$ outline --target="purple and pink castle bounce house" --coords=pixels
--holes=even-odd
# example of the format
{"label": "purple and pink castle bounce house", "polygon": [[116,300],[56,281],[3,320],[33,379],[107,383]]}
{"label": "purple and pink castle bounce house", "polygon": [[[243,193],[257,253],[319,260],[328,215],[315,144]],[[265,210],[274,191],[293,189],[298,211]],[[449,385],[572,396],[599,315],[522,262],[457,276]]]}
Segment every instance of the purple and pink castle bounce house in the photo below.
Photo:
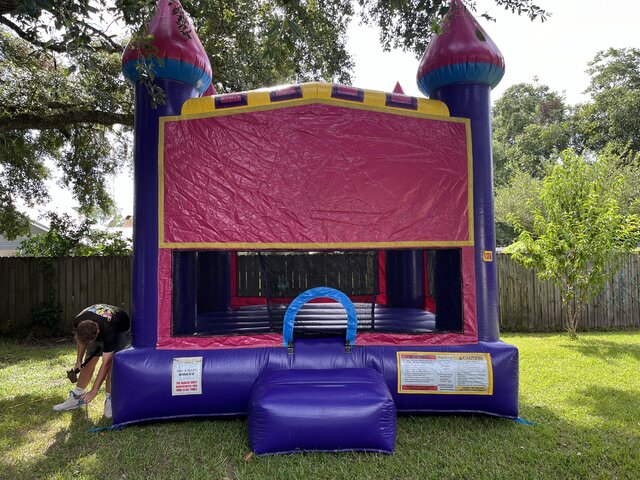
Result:
{"label": "purple and pink castle bounce house", "polygon": [[[218,95],[213,87],[211,65],[191,24],[177,26],[178,1],[160,0],[149,28],[155,48],[152,56],[129,45],[123,56],[124,75],[135,85],[135,221],[131,349],[116,353],[113,370],[113,427],[136,423],[194,417],[248,416],[249,441],[255,453],[355,450],[393,452],[397,413],[471,413],[513,418],[518,416],[518,349],[500,341],[495,254],[490,107],[490,91],[504,75],[504,60],[497,47],[459,0],[453,0],[441,33],[433,38],[420,63],[416,81],[429,99],[405,96],[399,88],[390,94],[334,84],[312,83]],[[155,69],[155,83],[165,91],[166,103],[152,109],[148,89],[139,82],[138,62],[146,62]]]}

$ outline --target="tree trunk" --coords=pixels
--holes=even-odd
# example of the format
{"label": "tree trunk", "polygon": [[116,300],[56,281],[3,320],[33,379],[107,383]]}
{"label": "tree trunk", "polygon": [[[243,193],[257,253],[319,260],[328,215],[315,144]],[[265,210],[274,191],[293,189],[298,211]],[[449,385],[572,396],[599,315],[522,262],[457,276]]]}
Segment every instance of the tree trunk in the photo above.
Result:
{"label": "tree trunk", "polygon": [[568,295],[562,295],[561,299],[562,303],[562,309],[565,314],[565,327],[570,337],[575,338],[577,337],[578,309],[574,308],[573,299]]}

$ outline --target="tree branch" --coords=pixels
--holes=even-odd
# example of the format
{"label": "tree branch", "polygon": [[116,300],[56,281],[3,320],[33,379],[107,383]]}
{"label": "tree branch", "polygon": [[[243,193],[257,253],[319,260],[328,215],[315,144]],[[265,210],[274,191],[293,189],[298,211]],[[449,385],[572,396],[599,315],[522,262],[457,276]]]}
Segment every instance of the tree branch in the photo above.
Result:
{"label": "tree branch", "polygon": [[[37,47],[59,53],[67,53],[68,47],[66,42],[50,43],[44,42],[39,39],[33,33],[23,30],[21,27],[5,17],[0,16],[0,23],[8,27],[22,39]],[[95,27],[83,21],[77,23],[94,34],[97,38],[99,45],[92,45],[93,50],[103,51],[107,53],[122,53],[123,47],[106,34]]]}
{"label": "tree branch", "polygon": [[16,33],[19,37],[35,46],[40,47],[38,48],[46,49],[60,53],[66,52],[66,46],[63,44],[48,44],[37,39],[35,35],[29,33],[23,30],[16,24],[4,17],[0,16],[0,23],[6,26]]}
{"label": "tree branch", "polygon": [[34,112],[17,114],[8,118],[0,119],[0,133],[7,132],[13,130],[36,130],[59,129],[80,123],[87,123],[98,124],[107,126],[120,125],[133,126],[133,114],[106,112],[98,110],[86,109],[71,109],[61,112]]}
{"label": "tree branch", "polygon": [[88,30],[92,32],[99,37],[102,44],[102,48],[99,48],[109,53],[122,53],[124,47],[113,40],[113,38],[95,27],[83,21],[79,21],[78,23]]}

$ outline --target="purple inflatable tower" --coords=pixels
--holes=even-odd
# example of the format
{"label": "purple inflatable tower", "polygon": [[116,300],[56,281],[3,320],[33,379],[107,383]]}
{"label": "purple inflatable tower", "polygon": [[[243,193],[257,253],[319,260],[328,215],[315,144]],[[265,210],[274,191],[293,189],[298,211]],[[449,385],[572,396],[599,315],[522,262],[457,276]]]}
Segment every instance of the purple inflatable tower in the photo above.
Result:
{"label": "purple inflatable tower", "polygon": [[[180,114],[182,106],[187,99],[200,96],[210,87],[212,80],[210,62],[199,39],[188,21],[181,30],[176,20],[178,15],[184,15],[180,1],[159,1],[155,15],[149,25],[149,33],[153,38],[151,43],[157,50],[151,55],[130,43],[125,50],[122,61],[123,74],[135,87],[134,152],[134,219],[132,316],[135,320],[132,325],[132,342],[134,347],[155,347],[157,342],[158,292],[158,153],[159,117]],[[154,83],[164,91],[164,101],[154,108],[147,88],[141,81],[138,65],[143,60],[155,73]]]}
{"label": "purple inflatable tower", "polygon": [[480,341],[494,341],[499,339],[499,324],[497,278],[495,254],[494,207],[491,127],[490,92],[502,79],[505,68],[504,59],[499,49],[460,0],[452,0],[447,18],[442,28],[442,33],[434,37],[423,56],[418,69],[417,80],[420,90],[431,98],[440,100],[447,104],[452,115],[471,119],[473,158],[474,231],[478,335]]}

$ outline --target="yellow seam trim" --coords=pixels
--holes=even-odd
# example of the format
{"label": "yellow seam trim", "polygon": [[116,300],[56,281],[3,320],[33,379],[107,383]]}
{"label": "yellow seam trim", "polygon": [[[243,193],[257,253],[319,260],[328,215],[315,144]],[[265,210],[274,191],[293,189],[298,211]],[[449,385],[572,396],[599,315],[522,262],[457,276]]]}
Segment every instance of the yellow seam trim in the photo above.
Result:
{"label": "yellow seam trim", "polygon": [[[300,99],[291,99],[272,102],[269,96],[269,90],[257,90],[229,93],[246,95],[249,106],[230,107],[223,110],[239,110],[249,108],[258,105],[271,105],[287,103],[291,104],[301,100],[331,99],[332,88],[337,84],[318,82],[311,82],[291,86],[300,86],[304,97]],[[194,114],[207,113],[215,111],[215,101],[213,96],[209,97],[201,97],[187,100],[183,106],[182,111],[194,111]],[[443,101],[416,97],[412,97],[417,99],[417,108],[424,113],[431,110],[431,114],[441,116],[449,116],[448,106]],[[386,95],[392,93],[354,87],[364,92],[363,102],[335,99],[347,105],[359,104],[377,106]],[[404,110],[402,108],[384,105],[384,108]],[[212,99],[206,102],[202,99]]]}
{"label": "yellow seam trim", "polygon": [[470,119],[465,119],[467,147],[468,169],[468,211],[469,233],[468,238],[472,245],[474,244],[474,198],[473,163],[472,138]]}
{"label": "yellow seam trim", "polygon": [[165,129],[166,117],[161,117],[159,125],[158,156],[158,238],[160,244],[164,243],[164,167],[164,131]]}
{"label": "yellow seam trim", "polygon": [[363,110],[375,111],[403,116],[431,119],[439,121],[450,121],[458,123],[463,123],[469,121],[468,119],[441,115],[431,114],[413,110],[409,110],[393,107],[385,107],[341,100],[337,99],[319,98],[302,98],[267,104],[247,106],[233,107],[200,113],[170,116],[162,117],[168,121],[176,121],[207,118],[219,116],[223,116],[260,111],[279,109],[298,105],[325,104]]}
{"label": "yellow seam trim", "polygon": [[338,248],[347,249],[358,248],[362,249],[367,248],[399,248],[442,247],[466,247],[474,245],[466,239],[461,241],[423,241],[391,242],[346,242],[324,243],[271,243],[231,242],[227,243],[221,242],[160,242],[159,247],[172,249],[179,248],[204,248],[227,249],[308,249],[314,248],[321,249]]}

